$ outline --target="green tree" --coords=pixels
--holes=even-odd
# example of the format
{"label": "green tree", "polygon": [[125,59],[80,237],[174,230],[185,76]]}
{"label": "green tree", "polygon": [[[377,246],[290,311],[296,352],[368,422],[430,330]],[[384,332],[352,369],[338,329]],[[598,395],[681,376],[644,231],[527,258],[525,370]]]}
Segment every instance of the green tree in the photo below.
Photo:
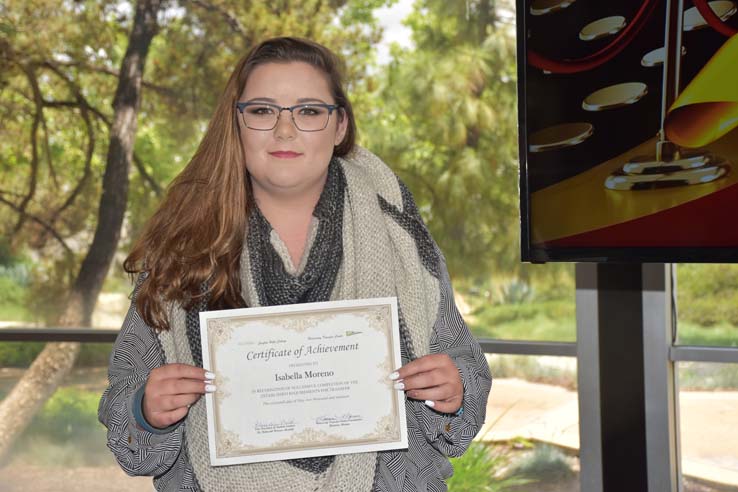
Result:
{"label": "green tree", "polygon": [[518,227],[515,56],[514,34],[508,26],[496,24],[496,2],[424,0],[416,2],[413,13],[406,23],[412,30],[415,47],[408,49],[394,49],[392,62],[379,78],[375,97],[363,104],[360,113],[365,143],[394,167],[413,192],[431,231],[445,253],[453,274],[473,282],[486,279],[491,271],[515,272],[518,268]]}

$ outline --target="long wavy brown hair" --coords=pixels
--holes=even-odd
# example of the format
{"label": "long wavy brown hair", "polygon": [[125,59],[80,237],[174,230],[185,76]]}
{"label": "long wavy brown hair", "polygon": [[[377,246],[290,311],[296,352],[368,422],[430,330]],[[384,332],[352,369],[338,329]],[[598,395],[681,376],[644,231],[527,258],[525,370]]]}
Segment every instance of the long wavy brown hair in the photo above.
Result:
{"label": "long wavy brown hair", "polygon": [[187,309],[205,297],[211,310],[243,306],[239,274],[240,257],[247,228],[250,185],[240,138],[235,105],[243,91],[250,73],[258,65],[269,63],[305,62],[322,71],[326,76],[336,104],[340,106],[339,118],[348,118],[347,132],[342,142],[334,148],[334,156],[343,157],[354,148],[356,130],[352,107],[343,89],[340,59],[327,48],[309,40],[290,37],[268,39],[256,46],[238,62],[227,83],[197,151],[184,169],[171,183],[159,208],[150,219],[123,265],[126,272],[141,279],[136,295],[136,306],[146,323],[155,329],[166,330],[169,326],[165,302],[178,302]]}

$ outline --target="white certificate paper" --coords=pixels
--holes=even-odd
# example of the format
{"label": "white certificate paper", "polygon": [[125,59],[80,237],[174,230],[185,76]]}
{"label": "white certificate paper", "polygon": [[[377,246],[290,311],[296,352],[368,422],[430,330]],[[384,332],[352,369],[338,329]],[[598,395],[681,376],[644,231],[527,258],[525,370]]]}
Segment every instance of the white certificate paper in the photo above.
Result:
{"label": "white certificate paper", "polygon": [[395,297],[202,312],[200,318],[203,366],[216,374],[216,393],[205,395],[211,465],[216,466],[362,452],[407,448],[407,432],[403,392],[394,389],[388,375],[401,365],[397,301]]}

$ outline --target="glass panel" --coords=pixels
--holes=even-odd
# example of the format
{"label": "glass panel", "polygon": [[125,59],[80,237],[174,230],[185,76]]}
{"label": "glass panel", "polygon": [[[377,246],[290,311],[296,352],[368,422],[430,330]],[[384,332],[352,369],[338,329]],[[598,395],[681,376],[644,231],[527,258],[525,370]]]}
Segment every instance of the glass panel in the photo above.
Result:
{"label": "glass panel", "polygon": [[563,357],[502,355],[488,355],[494,382],[488,403],[486,424],[470,449],[463,457],[454,460],[455,474],[449,483],[449,491],[496,490],[506,485],[512,486],[503,490],[533,492],[570,492],[579,490],[579,468],[578,401],[576,389],[576,359]]}
{"label": "glass panel", "polygon": [[738,348],[738,264],[679,264],[675,266],[677,274],[676,289],[677,293],[678,343],[688,345],[729,346]]}
{"label": "glass panel", "polygon": [[685,484],[685,490],[693,492],[722,492],[735,491],[738,483],[738,364],[724,364],[693,362],[678,362],[680,427],[682,470]]}
{"label": "glass panel", "polygon": [[468,287],[457,287],[456,300],[473,334],[479,338],[495,338],[500,339],[573,342],[576,337],[574,264],[549,264],[542,265],[526,265],[524,271],[529,274],[512,277],[494,277],[484,283],[473,284]]}
{"label": "glass panel", "polygon": [[[31,490],[47,490],[77,492],[81,490],[152,492],[153,486],[151,477],[128,477],[120,468],[106,445],[106,429],[97,421],[97,408],[100,397],[107,385],[107,367],[111,344],[82,344],[77,363],[54,394],[36,415],[30,425],[14,444],[5,467],[0,468],[0,487],[3,491],[16,492]],[[44,348],[44,343],[26,342],[0,342],[0,400],[4,400],[37,355]]]}

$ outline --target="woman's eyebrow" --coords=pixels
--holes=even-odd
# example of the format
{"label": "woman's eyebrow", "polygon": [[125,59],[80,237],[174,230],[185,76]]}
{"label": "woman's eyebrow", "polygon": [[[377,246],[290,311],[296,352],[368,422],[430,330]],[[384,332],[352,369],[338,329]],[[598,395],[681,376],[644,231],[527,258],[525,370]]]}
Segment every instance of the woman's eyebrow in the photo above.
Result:
{"label": "woman's eyebrow", "polygon": [[265,97],[259,97],[255,98],[252,98],[245,102],[265,102],[272,103],[276,104],[276,99]]}
{"label": "woman's eyebrow", "polygon": [[[320,98],[310,97],[303,98],[298,98],[296,102],[300,104],[307,103],[315,103],[315,102],[319,103],[326,104],[326,102]],[[274,104],[278,104],[276,99],[267,97],[257,97],[248,100],[247,102],[265,102]]]}
{"label": "woman's eyebrow", "polygon": [[298,98],[296,102],[301,103],[316,102],[325,104],[326,103],[324,100],[317,98]]}

